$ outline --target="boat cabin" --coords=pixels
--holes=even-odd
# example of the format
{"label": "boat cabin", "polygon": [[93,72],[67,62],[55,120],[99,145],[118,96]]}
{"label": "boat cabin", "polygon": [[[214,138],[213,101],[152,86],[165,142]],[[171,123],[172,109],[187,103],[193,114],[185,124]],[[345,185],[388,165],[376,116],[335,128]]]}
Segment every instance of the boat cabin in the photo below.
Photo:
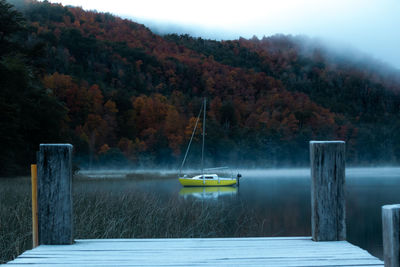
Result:
{"label": "boat cabin", "polygon": [[[216,174],[204,174],[204,179],[210,180],[213,179],[218,180],[218,175]],[[202,180],[203,179],[203,175],[198,175],[191,178],[194,179],[198,179]]]}

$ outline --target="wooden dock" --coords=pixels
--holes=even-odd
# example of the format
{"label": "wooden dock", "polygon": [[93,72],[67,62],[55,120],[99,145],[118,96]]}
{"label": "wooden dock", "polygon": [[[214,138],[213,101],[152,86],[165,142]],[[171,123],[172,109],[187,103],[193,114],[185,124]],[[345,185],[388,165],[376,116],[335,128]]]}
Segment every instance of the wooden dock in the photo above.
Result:
{"label": "wooden dock", "polygon": [[181,239],[116,239],[78,240],[72,245],[41,245],[33,250],[27,251],[14,260],[6,264],[12,266],[151,266],[285,266],[384,266],[383,262],[371,255],[366,251],[345,241],[313,242],[310,237],[281,237],[279,238],[203,238]]}

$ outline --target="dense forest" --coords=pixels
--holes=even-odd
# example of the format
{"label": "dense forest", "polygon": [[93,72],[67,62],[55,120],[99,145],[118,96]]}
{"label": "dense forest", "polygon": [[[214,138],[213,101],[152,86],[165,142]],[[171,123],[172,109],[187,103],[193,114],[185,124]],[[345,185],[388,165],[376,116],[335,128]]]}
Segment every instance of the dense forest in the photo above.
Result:
{"label": "dense forest", "polygon": [[[234,164],[241,167],[305,166],[308,161],[308,140],[346,140],[348,163],[355,165],[400,164],[400,72],[373,60],[335,53],[311,39],[303,36],[274,35],[269,37],[223,41],[217,41],[176,34],[156,35],[143,25],[109,14],[31,0],[0,0],[0,141],[0,176],[26,173],[30,163],[35,162],[35,153],[40,143],[55,142],[74,144],[76,164],[83,168],[96,166],[163,167],[177,167],[182,159],[204,97],[207,101],[206,157],[209,165]],[[199,157],[201,133],[197,132],[189,159],[194,168]]]}

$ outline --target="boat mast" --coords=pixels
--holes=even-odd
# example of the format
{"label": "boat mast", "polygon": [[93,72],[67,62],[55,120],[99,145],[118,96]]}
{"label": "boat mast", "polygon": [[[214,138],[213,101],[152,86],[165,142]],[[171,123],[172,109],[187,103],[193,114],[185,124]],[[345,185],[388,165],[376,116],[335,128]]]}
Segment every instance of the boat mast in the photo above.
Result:
{"label": "boat mast", "polygon": [[201,106],[199,113],[196,120],[195,126],[192,132],[190,140],[186,150],[185,155],[179,170],[179,176],[181,175],[182,169],[185,163],[188,153],[190,149],[193,138],[196,131],[197,127],[200,117],[203,107]]}
{"label": "boat mast", "polygon": [[203,104],[204,108],[203,115],[203,129],[202,146],[202,154],[201,165],[203,178],[204,180],[204,154],[205,138],[205,132],[206,116],[206,98],[204,98],[204,102]]}

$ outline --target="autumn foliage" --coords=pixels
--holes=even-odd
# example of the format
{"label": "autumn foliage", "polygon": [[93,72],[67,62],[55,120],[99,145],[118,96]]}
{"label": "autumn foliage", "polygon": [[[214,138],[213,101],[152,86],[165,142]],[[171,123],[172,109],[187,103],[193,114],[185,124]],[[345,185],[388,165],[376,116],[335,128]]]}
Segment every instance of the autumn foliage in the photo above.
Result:
{"label": "autumn foliage", "polygon": [[[314,139],[341,139],[346,141],[350,161],[356,163],[370,163],[378,157],[378,161],[398,162],[400,158],[398,136],[400,97],[400,74],[387,67],[385,72],[331,55],[317,44],[306,48],[307,38],[278,35],[261,39],[255,38],[220,42],[182,35],[158,36],[142,25],[108,14],[30,0],[13,1],[26,19],[24,37],[30,45],[41,45],[42,57],[36,61],[37,76],[48,96],[58,101],[65,109],[65,115],[60,117],[59,133],[62,139],[74,144],[77,158],[94,165],[108,161],[139,165],[177,166],[184,153],[204,97],[208,99],[206,153],[211,165],[238,161],[243,165],[267,167],[285,164],[303,165],[307,163],[308,141]],[[200,132],[196,132],[193,161],[198,157]]]}

